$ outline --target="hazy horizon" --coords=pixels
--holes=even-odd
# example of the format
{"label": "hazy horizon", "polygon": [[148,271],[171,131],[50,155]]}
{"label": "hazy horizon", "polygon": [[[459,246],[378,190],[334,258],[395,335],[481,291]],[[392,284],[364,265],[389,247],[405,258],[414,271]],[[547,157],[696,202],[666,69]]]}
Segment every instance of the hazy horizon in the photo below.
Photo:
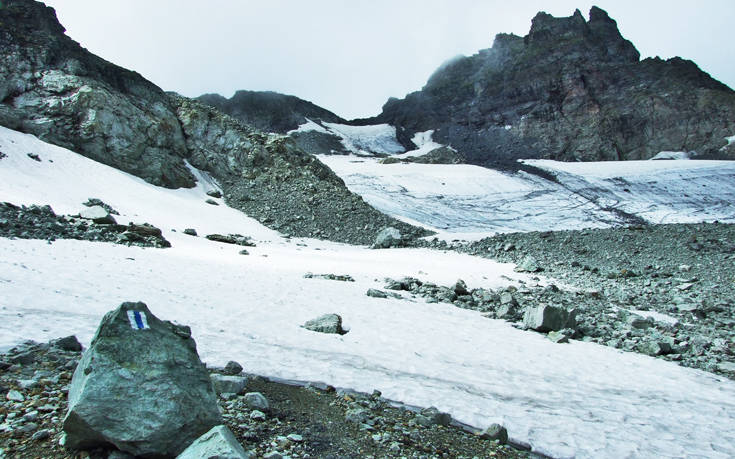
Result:
{"label": "hazy horizon", "polygon": [[593,3],[604,9],[616,20],[623,36],[635,44],[642,58],[658,56],[665,58],[677,56],[693,60],[700,68],[728,86],[735,87],[735,41],[731,39],[731,28],[735,21],[735,4],[730,0],[710,0],[703,5],[680,1],[635,2],[630,0],[556,1],[553,6],[539,0],[529,0],[510,5],[498,1],[460,0],[361,1],[317,0],[307,3],[283,0],[194,2],[190,0],[145,2],[141,0],[75,1],[47,0],[45,4],[54,7],[69,36],[94,53],[118,65],[136,71],[164,89],[192,97],[207,93],[218,93],[229,98],[238,90],[273,91],[301,97],[349,119],[376,115],[389,97],[404,97],[407,93],[419,90],[437,67],[457,54],[470,55],[491,46],[496,33],[528,34],[532,19],[539,10],[558,16],[570,16],[578,7],[586,18]]}

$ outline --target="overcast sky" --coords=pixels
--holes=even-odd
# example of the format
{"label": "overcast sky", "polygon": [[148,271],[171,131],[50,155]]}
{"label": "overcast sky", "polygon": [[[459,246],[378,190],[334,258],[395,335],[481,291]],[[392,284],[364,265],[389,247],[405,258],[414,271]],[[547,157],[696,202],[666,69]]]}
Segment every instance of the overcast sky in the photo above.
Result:
{"label": "overcast sky", "polygon": [[229,97],[238,89],[271,90],[305,98],[346,118],[375,116],[389,96],[401,97],[422,87],[433,71],[444,61],[459,54],[469,55],[491,46],[495,33],[527,34],[534,14],[543,10],[555,16],[570,16],[578,7],[586,17],[593,3],[606,10],[617,21],[623,36],[632,41],[643,56],[682,57],[694,60],[702,69],[731,87],[735,87],[735,0],[599,0],[594,2],[563,0],[546,1],[532,0],[215,0],[49,0],[44,3],[54,7],[68,35],[93,52],[114,63],[136,71],[163,88],[192,97],[213,91]]}

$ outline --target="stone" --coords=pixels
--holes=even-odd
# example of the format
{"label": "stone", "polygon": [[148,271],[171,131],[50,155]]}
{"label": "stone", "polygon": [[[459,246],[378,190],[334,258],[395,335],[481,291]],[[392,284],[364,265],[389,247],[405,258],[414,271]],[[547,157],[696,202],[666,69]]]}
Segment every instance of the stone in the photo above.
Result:
{"label": "stone", "polygon": [[101,206],[92,206],[84,209],[79,212],[79,216],[84,219],[91,220],[95,223],[100,224],[115,224],[117,223],[113,216],[105,209]]}
{"label": "stone", "polygon": [[50,341],[51,346],[56,347],[63,350],[73,352],[82,352],[82,345],[74,335],[73,335],[62,338]]}
{"label": "stone", "polygon": [[9,390],[6,394],[6,399],[10,401],[18,402],[22,402],[26,399],[25,398],[19,391],[15,390]]}
{"label": "stone", "polygon": [[225,366],[223,372],[223,374],[228,375],[238,375],[243,371],[243,367],[237,362],[233,361],[228,361],[228,362]]}
{"label": "stone", "polygon": [[519,272],[525,272],[532,273],[539,272],[543,270],[538,263],[534,258],[530,256],[526,256],[514,269],[514,271]]}
{"label": "stone", "polygon": [[237,234],[221,235],[223,234],[210,234],[205,236],[208,240],[222,243],[253,247],[256,245],[251,242],[251,238]]}
{"label": "stone", "polygon": [[302,442],[303,440],[303,436],[296,434],[292,433],[292,434],[287,435],[287,439],[293,442],[298,443]]}
{"label": "stone", "polygon": [[196,230],[192,228],[187,228],[183,230],[183,232],[184,234],[192,236],[196,236],[198,235]]}
{"label": "stone", "polygon": [[119,450],[138,456],[175,456],[201,435],[222,422],[214,390],[205,366],[199,359],[190,328],[156,318],[144,303],[126,302],[104,316],[90,346],[84,353],[74,373],[68,395],[68,411],[63,422],[66,447],[72,449],[90,449],[101,446],[113,445]]}
{"label": "stone", "polygon": [[36,431],[31,437],[31,440],[36,441],[41,441],[45,440],[51,436],[51,435],[50,431],[46,429]]}
{"label": "stone", "polygon": [[264,421],[266,418],[266,414],[259,410],[254,410],[250,413],[249,417],[251,420],[260,421]]}
{"label": "stone", "polygon": [[236,439],[230,430],[224,425],[220,425],[213,428],[198,438],[180,454],[177,457],[177,459],[203,459],[207,458],[228,459],[244,459],[254,457],[246,452]]}
{"label": "stone", "polygon": [[671,344],[665,341],[660,341],[650,341],[642,343],[639,347],[640,351],[647,355],[654,356],[663,355],[668,354],[672,352],[672,348]]}
{"label": "stone", "polygon": [[375,241],[372,248],[376,249],[385,248],[398,247],[402,245],[402,236],[399,230],[394,227],[386,227],[381,230],[376,237]]}
{"label": "stone", "polygon": [[546,305],[533,306],[526,309],[523,320],[524,326],[539,332],[558,331],[565,328],[576,328],[576,314],[575,310],[569,311],[562,307]]}
{"label": "stone", "polygon": [[213,198],[222,198],[222,193],[218,190],[210,190],[206,192],[207,195]]}
{"label": "stone", "polygon": [[471,292],[468,291],[466,283],[461,279],[458,279],[455,284],[453,288],[455,294],[460,295],[467,295]]}
{"label": "stone", "polygon": [[303,324],[302,327],[312,331],[330,334],[338,334],[342,335],[347,333],[342,326],[342,317],[336,314],[326,314],[314,319],[310,320]]}
{"label": "stone", "polygon": [[388,298],[388,294],[380,290],[371,288],[367,291],[366,295],[370,297],[379,298]]}
{"label": "stone", "polygon": [[448,413],[441,412],[435,407],[430,407],[422,410],[420,412],[416,417],[416,422],[420,425],[426,426],[439,425],[446,426],[450,425],[452,418]]}
{"label": "stone", "polygon": [[210,198],[208,199],[207,199],[204,201],[208,204],[216,206],[219,206],[219,203],[216,201]]}
{"label": "stone", "polygon": [[496,441],[500,444],[507,444],[508,440],[508,433],[506,428],[499,424],[494,423],[490,426],[481,434],[481,438],[492,441]]}
{"label": "stone", "polygon": [[724,373],[727,373],[735,375],[735,363],[733,362],[721,362],[716,365],[716,369]]}
{"label": "stone", "polygon": [[552,331],[547,334],[547,338],[551,341],[558,344],[567,343],[569,342],[569,337],[559,331]]}
{"label": "stone", "polygon": [[243,249],[238,252],[239,255],[248,255],[250,254],[248,250],[244,249]]}
{"label": "stone", "polygon": [[245,394],[244,399],[244,404],[249,408],[258,410],[264,412],[268,412],[270,409],[269,403],[266,397],[262,394],[258,392],[253,392]]}
{"label": "stone", "polygon": [[242,376],[215,374],[211,374],[210,377],[215,391],[218,396],[224,393],[240,394],[244,391],[247,384],[247,378]]}
{"label": "stone", "polygon": [[629,320],[629,324],[632,328],[636,329],[643,330],[647,329],[653,326],[654,322],[652,318],[646,318],[637,315],[633,315]]}
{"label": "stone", "polygon": [[364,424],[369,418],[369,411],[365,409],[359,408],[354,408],[346,411],[345,416],[345,421],[356,424]]}
{"label": "stone", "polygon": [[511,292],[505,292],[501,293],[500,298],[500,305],[516,304],[516,301],[513,296]]}

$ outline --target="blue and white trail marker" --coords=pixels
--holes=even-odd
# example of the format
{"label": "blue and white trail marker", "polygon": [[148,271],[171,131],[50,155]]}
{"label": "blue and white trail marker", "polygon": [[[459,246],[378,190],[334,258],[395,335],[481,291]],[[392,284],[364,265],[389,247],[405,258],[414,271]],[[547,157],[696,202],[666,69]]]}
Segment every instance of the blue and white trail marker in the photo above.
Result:
{"label": "blue and white trail marker", "polygon": [[128,310],[127,313],[131,326],[135,330],[144,330],[150,328],[147,322],[147,319],[145,313],[141,311]]}

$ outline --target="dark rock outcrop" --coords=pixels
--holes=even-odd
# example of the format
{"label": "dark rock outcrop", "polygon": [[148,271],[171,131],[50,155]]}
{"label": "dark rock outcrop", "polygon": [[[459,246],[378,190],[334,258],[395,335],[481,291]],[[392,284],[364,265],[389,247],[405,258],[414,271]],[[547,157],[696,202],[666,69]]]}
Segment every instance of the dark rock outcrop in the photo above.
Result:
{"label": "dark rock outcrop", "polygon": [[390,98],[377,118],[354,121],[363,124],[388,123],[396,126],[400,142],[408,149],[414,148],[411,139],[415,133],[435,129],[434,141],[454,147],[472,164],[511,166],[517,158],[548,158],[567,161],[649,159],[661,151],[695,151],[703,157],[732,156],[725,139],[735,134],[735,92],[699,69],[693,62],[675,58],[666,61],[656,58],[641,60],[635,46],[621,36],[615,21],[603,10],[593,6],[588,22],[578,10],[569,18],[556,18],[541,12],[534,18],[529,35],[522,37],[506,34],[498,34],[492,47],[470,57],[458,57],[446,63],[435,72],[421,91],[412,93],[401,100]]}
{"label": "dark rock outcrop", "polygon": [[0,124],[13,129],[33,134],[45,141],[71,149],[95,160],[138,176],[153,184],[174,188],[194,186],[195,180],[183,162],[186,150],[183,134],[168,97],[162,90],[136,73],[114,65],[90,53],[64,34],[65,29],[60,25],[52,8],[31,0],[5,0],[0,11]]}
{"label": "dark rock outcrop", "polygon": [[235,93],[232,98],[228,99],[218,94],[205,94],[195,99],[262,131],[267,132],[284,134],[299,127],[306,122],[306,118],[335,123],[345,123],[345,120],[331,112],[310,102],[294,96],[268,91],[254,91],[240,90]]}

